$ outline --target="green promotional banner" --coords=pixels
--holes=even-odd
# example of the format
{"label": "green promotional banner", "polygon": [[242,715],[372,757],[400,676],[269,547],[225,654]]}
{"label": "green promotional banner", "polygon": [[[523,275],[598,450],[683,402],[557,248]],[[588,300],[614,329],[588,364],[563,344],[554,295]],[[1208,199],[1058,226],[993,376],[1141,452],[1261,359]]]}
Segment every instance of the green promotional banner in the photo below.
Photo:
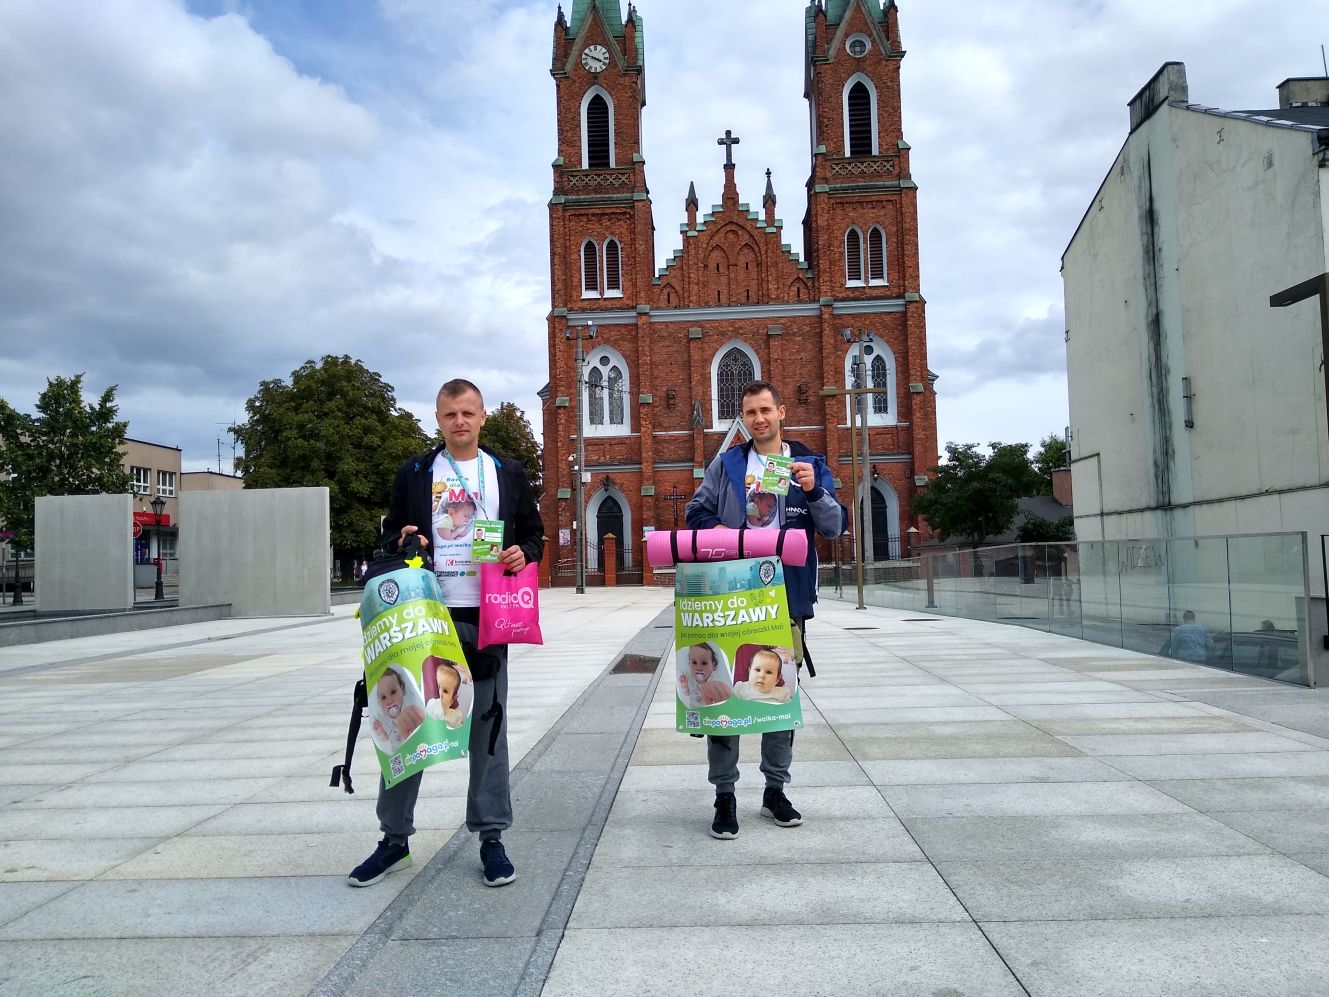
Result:
{"label": "green promotional banner", "polygon": [[781,562],[776,556],[719,562],[677,564],[675,577],[676,726],[680,732],[722,735],[750,734],[801,728],[802,719],[797,670]]}
{"label": "green promotional banner", "polygon": [[461,645],[433,572],[407,567],[374,578],[367,583],[360,607],[370,734],[377,752],[385,784],[391,786],[439,762],[468,756],[474,685]]}

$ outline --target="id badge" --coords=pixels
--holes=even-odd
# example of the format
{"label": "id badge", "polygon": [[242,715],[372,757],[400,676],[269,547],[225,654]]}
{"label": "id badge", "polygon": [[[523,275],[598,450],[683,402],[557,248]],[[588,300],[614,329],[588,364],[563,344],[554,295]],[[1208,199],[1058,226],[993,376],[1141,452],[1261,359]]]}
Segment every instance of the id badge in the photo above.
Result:
{"label": "id badge", "polygon": [[502,546],[503,521],[477,519],[472,520],[472,562],[477,564],[484,563],[499,563]]}

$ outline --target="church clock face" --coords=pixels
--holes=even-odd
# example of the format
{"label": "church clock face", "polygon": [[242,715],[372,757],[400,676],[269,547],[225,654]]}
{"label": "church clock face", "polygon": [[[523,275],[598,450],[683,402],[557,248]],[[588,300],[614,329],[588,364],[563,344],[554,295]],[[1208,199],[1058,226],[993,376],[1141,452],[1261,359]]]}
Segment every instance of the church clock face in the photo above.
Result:
{"label": "church clock face", "polygon": [[581,63],[591,74],[597,74],[604,70],[609,65],[609,53],[605,46],[598,44],[589,45],[581,54]]}

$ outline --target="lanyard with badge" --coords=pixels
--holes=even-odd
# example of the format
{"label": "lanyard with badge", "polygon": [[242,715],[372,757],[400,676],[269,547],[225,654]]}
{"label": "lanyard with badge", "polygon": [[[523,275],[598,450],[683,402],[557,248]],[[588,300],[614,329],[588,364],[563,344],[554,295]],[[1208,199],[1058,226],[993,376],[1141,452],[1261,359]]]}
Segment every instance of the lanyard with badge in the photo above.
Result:
{"label": "lanyard with badge", "polygon": [[[471,559],[473,563],[498,563],[502,544],[503,524],[501,520],[492,520],[480,518],[488,512],[484,503],[485,471],[482,452],[477,451],[476,463],[477,479],[477,489],[474,495],[477,513],[471,524]],[[452,455],[445,449],[443,454],[464,491],[467,486],[466,478]]]}

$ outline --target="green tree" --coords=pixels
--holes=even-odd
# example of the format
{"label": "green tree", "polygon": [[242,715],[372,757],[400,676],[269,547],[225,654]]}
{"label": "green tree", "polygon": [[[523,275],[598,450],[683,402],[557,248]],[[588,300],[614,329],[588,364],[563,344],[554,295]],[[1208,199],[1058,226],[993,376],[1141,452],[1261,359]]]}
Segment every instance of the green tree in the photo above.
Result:
{"label": "green tree", "polygon": [[1052,495],[1052,472],[1057,469],[1068,467],[1068,447],[1064,437],[1055,434],[1051,434],[1040,441],[1039,447],[1032,457],[1032,463],[1040,478],[1040,489],[1037,494]]}
{"label": "green tree", "polygon": [[378,545],[380,517],[385,510],[396,468],[405,460],[427,448],[428,440],[417,419],[397,405],[393,387],[356,359],[328,355],[318,362],[310,360],[292,372],[289,385],[280,379],[262,381],[256,394],[246,402],[247,422],[229,428],[245,454],[236,461],[247,488],[326,486],[330,492],[332,546],[337,554],[358,557]]}
{"label": "green tree", "polygon": [[1028,515],[1018,531],[1016,539],[1023,543],[1048,543],[1069,542],[1075,540],[1074,521],[1072,516],[1065,516],[1053,522],[1035,515]]}
{"label": "green tree", "polygon": [[127,422],[117,420],[116,385],[109,386],[93,405],[83,401],[83,373],[74,376],[49,379],[36,404],[36,416],[21,413],[0,398],[0,478],[0,520],[14,533],[13,544],[16,549],[32,549],[34,542],[35,498],[42,496],[129,492],[130,478],[122,463]]}
{"label": "green tree", "polygon": [[514,402],[504,402],[489,413],[480,434],[480,442],[499,454],[522,462],[538,499],[543,495],[542,480],[541,448],[535,438],[529,422],[519,407]]}
{"label": "green tree", "polygon": [[935,469],[936,476],[914,502],[914,508],[944,540],[959,536],[972,547],[980,546],[985,538],[1002,533],[1009,528],[1018,511],[1017,498],[1035,493],[1040,479],[1028,459],[1029,444],[1004,444],[992,442],[989,455],[980,454],[978,445],[948,443],[946,447],[947,461]]}

